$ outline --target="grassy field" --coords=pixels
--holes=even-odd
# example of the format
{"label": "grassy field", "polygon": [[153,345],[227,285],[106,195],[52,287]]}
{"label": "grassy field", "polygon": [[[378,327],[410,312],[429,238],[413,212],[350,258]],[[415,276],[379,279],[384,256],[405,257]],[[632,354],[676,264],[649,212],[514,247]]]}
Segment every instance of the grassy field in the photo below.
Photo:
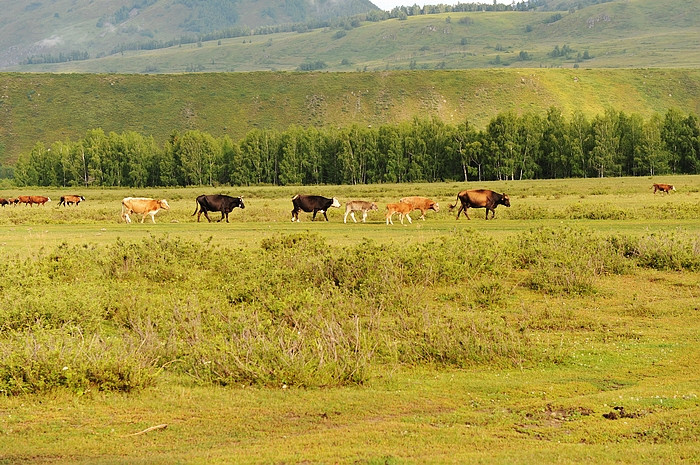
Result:
{"label": "grassy field", "polygon": [[[637,234],[677,228],[699,233],[698,206],[700,199],[700,176],[665,176],[661,178],[611,178],[568,181],[562,180],[541,180],[474,183],[471,188],[487,188],[510,194],[514,208],[497,207],[495,222],[484,222],[484,209],[470,209],[471,222],[462,217],[458,223],[448,206],[456,203],[456,194],[466,187],[464,183],[406,184],[342,186],[284,187],[249,187],[149,189],[14,188],[0,190],[0,197],[15,197],[19,195],[47,195],[53,200],[42,207],[5,207],[0,212],[1,243],[24,256],[32,253],[39,247],[51,248],[65,241],[91,242],[104,245],[116,239],[135,240],[154,234],[182,235],[186,237],[211,238],[217,244],[235,243],[240,246],[257,247],[261,238],[278,233],[314,232],[336,244],[353,245],[365,239],[381,242],[402,241],[408,238],[424,241],[461,229],[477,229],[500,238],[540,226],[553,224],[584,225],[599,231]],[[410,195],[424,195],[436,200],[441,208],[439,212],[428,212],[426,221],[417,220],[421,214],[416,210],[413,225],[385,227],[384,205]],[[207,223],[205,217],[195,227],[195,198],[202,193],[220,193],[243,197],[247,209],[234,209],[229,224]],[[344,207],[327,212],[331,222],[310,222],[312,215],[301,213],[301,223],[291,223],[291,198],[299,192],[339,198]],[[159,212],[154,226],[148,218],[145,224],[125,224],[121,217],[121,199],[126,196],[142,196],[167,198],[172,210]],[[342,224],[345,201],[360,199],[378,202],[380,211],[369,213],[367,224]],[[87,198],[79,207],[58,207],[58,199],[62,194],[79,193]],[[667,181],[674,184],[678,190],[670,195],[652,194],[651,183]],[[215,213],[211,217],[217,220],[221,214]]]}
{"label": "grassy field", "polygon": [[[0,463],[559,463],[692,463],[700,460],[699,340],[700,248],[700,176],[670,176],[663,179],[635,178],[475,183],[511,195],[511,208],[497,207],[495,220],[484,221],[483,210],[470,210],[471,221],[456,220],[447,207],[464,184],[165,189],[161,190],[30,190],[53,198],[46,207],[5,207],[0,213],[0,390]],[[367,224],[342,224],[342,211],[331,210],[328,221],[290,223],[291,196],[298,191],[380,202]],[[407,226],[383,224],[383,204],[413,193],[438,199],[441,209]],[[194,198],[205,191],[243,195],[247,208],[230,214],[231,223],[195,223]],[[167,197],[172,208],[156,215],[157,224],[120,223],[119,200],[128,194]],[[88,199],[78,207],[56,207],[61,193],[81,193]],[[652,195],[651,182],[673,182],[678,192]],[[23,194],[15,190],[1,190],[1,197]],[[133,435],[158,424],[168,426]]]}

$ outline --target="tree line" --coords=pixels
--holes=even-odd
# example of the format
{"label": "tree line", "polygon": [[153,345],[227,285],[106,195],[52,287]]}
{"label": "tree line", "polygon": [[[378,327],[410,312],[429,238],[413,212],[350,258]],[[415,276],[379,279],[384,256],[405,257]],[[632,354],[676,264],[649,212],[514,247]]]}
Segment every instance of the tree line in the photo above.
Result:
{"label": "tree line", "polygon": [[454,180],[470,181],[622,176],[700,173],[700,129],[697,116],[672,109],[649,118],[610,109],[590,119],[578,110],[567,119],[559,109],[552,107],[544,114],[503,112],[497,115],[481,130],[468,121],[455,125],[446,123],[435,117],[373,127],[357,124],[343,128],[326,128],[291,126],[285,130],[253,129],[237,142],[227,136],[217,137],[199,130],[173,131],[161,146],[151,137],[132,132],[106,133],[101,129],[91,129],[78,141],[57,141],[48,146],[38,141],[29,153],[21,154],[14,168],[14,182],[19,186],[120,186],[143,187],[204,185],[290,185],[431,182]]}

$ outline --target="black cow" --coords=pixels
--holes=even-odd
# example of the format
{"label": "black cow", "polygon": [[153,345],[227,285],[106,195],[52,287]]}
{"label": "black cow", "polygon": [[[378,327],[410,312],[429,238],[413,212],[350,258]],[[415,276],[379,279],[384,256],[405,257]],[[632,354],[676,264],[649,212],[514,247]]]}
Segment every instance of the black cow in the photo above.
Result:
{"label": "black cow", "polygon": [[0,205],[3,207],[10,204],[10,203],[11,202],[4,198],[0,198]]}
{"label": "black cow", "polygon": [[457,204],[461,202],[460,208],[457,213],[457,220],[463,210],[465,216],[470,219],[467,212],[468,207],[477,208],[486,208],[486,219],[488,220],[489,211],[492,211],[492,220],[495,215],[495,208],[501,204],[510,207],[510,201],[508,195],[504,194],[500,194],[490,190],[484,189],[466,190],[460,192],[457,196],[457,201],[454,205],[450,205],[448,209],[452,210]]}
{"label": "black cow", "polygon": [[202,212],[210,223],[212,221],[207,213],[217,211],[221,212],[221,218],[217,221],[221,222],[225,216],[227,224],[229,222],[228,215],[236,206],[244,210],[245,206],[242,197],[233,197],[226,195],[201,195],[196,198],[196,209],[192,216],[197,215],[197,220],[199,223]]}
{"label": "black cow", "polygon": [[341,206],[339,201],[335,197],[331,199],[320,196],[312,195],[295,195],[292,199],[293,206],[291,222],[300,221],[298,215],[300,211],[308,212],[313,212],[312,221],[315,219],[317,213],[322,212],[327,222],[328,220],[326,212],[328,208],[333,207],[338,208]]}

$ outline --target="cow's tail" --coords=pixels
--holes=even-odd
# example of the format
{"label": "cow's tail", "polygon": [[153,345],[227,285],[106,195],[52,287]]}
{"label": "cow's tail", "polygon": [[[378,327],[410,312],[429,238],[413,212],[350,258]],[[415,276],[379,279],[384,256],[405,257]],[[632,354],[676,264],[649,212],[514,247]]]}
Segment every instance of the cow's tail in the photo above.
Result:
{"label": "cow's tail", "polygon": [[193,216],[197,213],[200,207],[199,201],[196,198],[196,205],[194,213],[191,215]]}
{"label": "cow's tail", "polygon": [[460,201],[459,197],[459,193],[457,196],[456,203],[448,206],[449,210],[450,211],[451,211],[458,205]]}
{"label": "cow's tail", "polygon": [[126,222],[126,214],[128,213],[129,209],[125,203],[123,199],[122,201],[122,205],[121,218],[125,220]]}
{"label": "cow's tail", "polygon": [[299,194],[297,194],[291,199],[293,200],[297,199],[299,196]]}

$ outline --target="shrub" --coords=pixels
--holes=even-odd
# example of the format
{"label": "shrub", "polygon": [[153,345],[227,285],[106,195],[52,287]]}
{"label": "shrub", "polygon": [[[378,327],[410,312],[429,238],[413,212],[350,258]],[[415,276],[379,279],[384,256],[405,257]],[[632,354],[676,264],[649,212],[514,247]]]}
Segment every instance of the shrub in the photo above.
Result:
{"label": "shrub", "polygon": [[596,277],[606,273],[622,273],[629,269],[629,265],[624,259],[623,255],[608,241],[585,229],[564,227],[556,229],[548,228],[540,228],[523,233],[515,243],[515,266],[530,270],[528,282],[533,289],[539,289],[549,293],[589,294],[595,291],[594,283]]}
{"label": "shrub", "polygon": [[662,232],[644,235],[630,247],[627,247],[627,254],[632,256],[640,266],[660,270],[683,270],[696,271],[700,270],[700,238],[696,235],[689,235],[678,232]]}

